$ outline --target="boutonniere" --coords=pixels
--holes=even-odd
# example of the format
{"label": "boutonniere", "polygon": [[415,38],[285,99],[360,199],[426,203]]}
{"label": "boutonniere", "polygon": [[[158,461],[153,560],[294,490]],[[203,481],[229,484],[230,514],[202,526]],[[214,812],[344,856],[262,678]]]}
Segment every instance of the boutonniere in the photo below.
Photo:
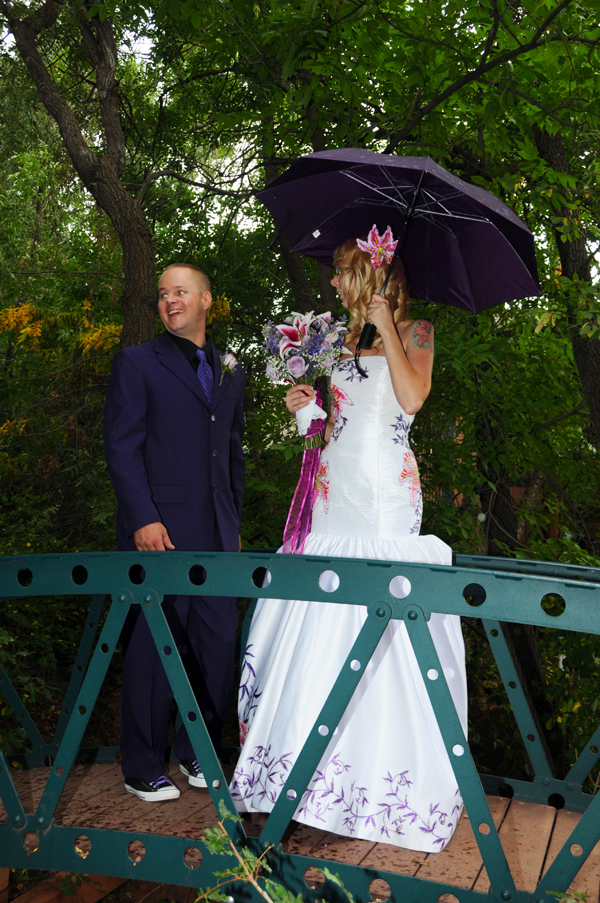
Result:
{"label": "boutonniere", "polygon": [[222,384],[225,373],[233,375],[238,364],[237,360],[231,352],[229,352],[220,356],[221,368],[221,374],[219,382],[219,388]]}

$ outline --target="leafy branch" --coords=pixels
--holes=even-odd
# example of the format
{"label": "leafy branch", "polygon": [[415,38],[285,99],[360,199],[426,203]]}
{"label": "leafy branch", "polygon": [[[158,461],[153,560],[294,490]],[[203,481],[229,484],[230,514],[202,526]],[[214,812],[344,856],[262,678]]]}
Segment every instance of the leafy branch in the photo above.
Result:
{"label": "leafy branch", "polygon": [[[226,870],[213,873],[218,880],[218,884],[214,888],[200,889],[196,903],[210,900],[225,903],[230,899],[221,889],[233,882],[249,883],[267,903],[303,903],[302,896],[293,894],[278,882],[266,877],[262,878],[264,886],[259,883],[262,872],[271,873],[272,869],[265,858],[274,847],[270,844],[258,858],[247,846],[239,851],[229,836],[223,823],[228,820],[240,823],[241,819],[237,814],[230,814],[222,800],[219,803],[219,813],[221,817],[216,826],[207,828],[204,841],[210,853],[221,856],[228,855],[234,857],[236,864]],[[338,876],[332,873],[325,867],[323,871],[327,879],[337,885],[350,903],[355,903],[354,898],[344,886]]]}

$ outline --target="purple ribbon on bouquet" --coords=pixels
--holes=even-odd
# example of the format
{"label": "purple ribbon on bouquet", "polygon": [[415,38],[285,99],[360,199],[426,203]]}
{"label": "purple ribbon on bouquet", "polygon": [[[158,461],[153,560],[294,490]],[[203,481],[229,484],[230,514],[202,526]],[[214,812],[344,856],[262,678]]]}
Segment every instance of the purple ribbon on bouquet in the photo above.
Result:
{"label": "purple ribbon on bouquet", "polygon": [[[311,423],[305,438],[305,444],[299,480],[293,498],[284,531],[282,553],[303,554],[305,542],[311,528],[315,480],[319,468],[321,453],[324,444],[323,435],[326,429],[327,419],[314,420]],[[317,404],[322,406],[324,393],[321,384],[315,386]]]}

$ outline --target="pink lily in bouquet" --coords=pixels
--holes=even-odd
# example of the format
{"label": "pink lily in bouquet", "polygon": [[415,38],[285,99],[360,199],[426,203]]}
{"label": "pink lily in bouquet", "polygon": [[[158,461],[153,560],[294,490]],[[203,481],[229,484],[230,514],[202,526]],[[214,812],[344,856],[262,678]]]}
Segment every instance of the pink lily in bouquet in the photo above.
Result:
{"label": "pink lily in bouquet", "polygon": [[311,322],[315,319],[313,312],[304,315],[293,312],[291,319],[291,324],[286,324],[278,325],[277,328],[284,336],[279,343],[279,352],[282,359],[284,359],[285,353],[291,348],[300,347],[309,335],[309,327]]}

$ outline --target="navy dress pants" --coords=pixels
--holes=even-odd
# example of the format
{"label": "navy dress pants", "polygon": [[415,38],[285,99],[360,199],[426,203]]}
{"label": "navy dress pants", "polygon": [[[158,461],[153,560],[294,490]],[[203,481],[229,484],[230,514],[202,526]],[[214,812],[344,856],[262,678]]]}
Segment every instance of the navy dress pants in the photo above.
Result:
{"label": "navy dress pants", "polygon": [[[121,636],[123,651],[123,684],[121,718],[121,763],[124,777],[152,781],[164,774],[164,763],[173,694],[146,620],[139,606],[134,606],[129,614]],[[218,752],[222,726],[228,712],[232,692],[237,614],[237,598],[186,596],[165,596],[163,610],[190,680],[212,741]],[[182,724],[173,749],[179,759],[194,759],[195,755],[186,730]]]}

